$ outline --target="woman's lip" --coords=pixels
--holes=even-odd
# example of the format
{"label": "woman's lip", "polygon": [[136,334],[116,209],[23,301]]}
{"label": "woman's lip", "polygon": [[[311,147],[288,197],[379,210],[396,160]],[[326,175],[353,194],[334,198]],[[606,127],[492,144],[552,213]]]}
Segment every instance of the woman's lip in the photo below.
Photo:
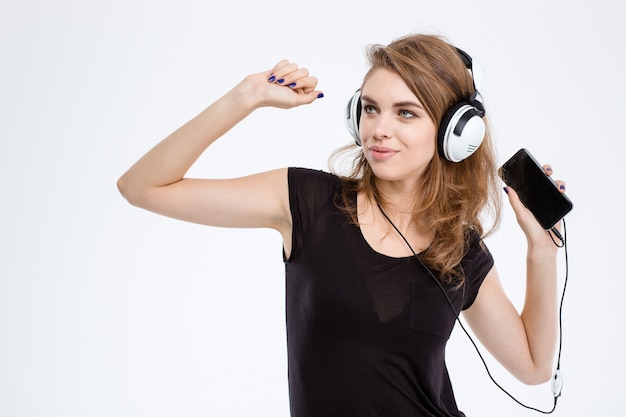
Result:
{"label": "woman's lip", "polygon": [[399,152],[395,150],[390,148],[378,146],[373,146],[368,148],[373,158],[377,160],[383,160],[391,157],[398,153]]}

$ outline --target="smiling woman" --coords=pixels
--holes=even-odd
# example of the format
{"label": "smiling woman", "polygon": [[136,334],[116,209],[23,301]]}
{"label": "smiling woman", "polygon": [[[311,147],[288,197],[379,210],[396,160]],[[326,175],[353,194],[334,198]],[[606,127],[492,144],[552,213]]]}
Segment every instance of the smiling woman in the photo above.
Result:
{"label": "smiling woman", "polygon": [[[471,57],[465,52],[431,36],[408,37],[399,39],[387,47],[373,45],[367,52],[372,65],[361,87],[348,104],[348,127],[358,145],[367,142],[354,162],[353,179],[362,178],[363,195],[369,196],[360,205],[365,208],[369,201],[384,201],[384,193],[377,195],[379,186],[396,187],[395,198],[403,198],[403,209],[413,213],[410,222],[421,229],[414,238],[430,249],[422,255],[430,265],[444,275],[452,274],[462,256],[468,227],[473,228],[483,237],[496,228],[499,220],[500,198],[495,171],[495,157],[483,106],[473,78],[473,65]],[[490,208],[493,212],[493,223],[486,233],[479,219],[480,213]],[[402,242],[398,242],[402,253],[410,253]],[[378,181],[382,176],[390,181]],[[411,227],[402,229],[410,233]]]}
{"label": "smiling woman", "polygon": [[[297,167],[281,168],[234,179],[195,179],[184,177],[194,162],[214,142],[256,109],[263,107],[290,108],[310,104],[323,97],[315,77],[295,63],[282,59],[272,69],[247,76],[239,84],[149,151],[118,180],[119,191],[133,204],[170,217],[212,226],[270,228],[282,235],[286,270],[286,306],[290,404],[292,417],[327,416],[461,416],[446,367],[445,347],[461,311],[487,349],[517,378],[532,385],[550,379],[556,336],[556,245],[511,190],[508,196],[528,243],[526,303],[522,315],[517,312],[502,289],[492,256],[482,240],[499,221],[500,193],[496,186],[496,165],[483,107],[473,80],[471,57],[437,36],[416,34],[403,37],[386,46],[377,45],[368,49],[371,66],[359,91],[348,104],[348,126],[360,148],[350,176]],[[483,227],[480,217],[489,208],[494,212],[490,227]]]}
{"label": "smiling woman", "polygon": [[435,138],[437,127],[417,98],[398,74],[387,69],[379,68],[370,73],[363,86],[361,100],[363,109],[360,125],[361,138],[364,154],[376,177],[388,181],[393,181],[395,185],[405,188],[410,193],[418,189],[418,183],[436,151]]}

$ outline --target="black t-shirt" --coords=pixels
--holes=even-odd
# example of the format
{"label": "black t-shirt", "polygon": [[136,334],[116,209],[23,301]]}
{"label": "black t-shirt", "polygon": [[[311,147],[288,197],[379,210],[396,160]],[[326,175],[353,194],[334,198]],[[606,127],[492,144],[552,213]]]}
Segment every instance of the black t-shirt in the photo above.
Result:
{"label": "black t-shirt", "polygon": [[[445,362],[445,348],[457,316],[448,303],[442,290],[413,257],[393,258],[377,252],[370,247],[360,230],[336,204],[336,197],[341,191],[341,181],[334,175],[321,171],[291,167],[288,174],[290,207],[293,220],[293,242],[291,255],[286,264],[286,295],[288,363],[291,417],[380,417],[463,416],[457,407]],[[446,287],[446,291],[457,312],[471,305],[485,276],[493,264],[492,256],[475,235],[462,264],[467,283],[459,291]]]}

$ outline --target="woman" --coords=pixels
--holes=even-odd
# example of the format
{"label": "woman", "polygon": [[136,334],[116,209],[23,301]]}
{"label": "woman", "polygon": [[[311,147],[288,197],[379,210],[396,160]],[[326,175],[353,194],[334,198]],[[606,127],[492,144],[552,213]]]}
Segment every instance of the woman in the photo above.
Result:
{"label": "woman", "polygon": [[[482,106],[470,71],[472,59],[437,36],[411,35],[369,50],[371,68],[350,105],[349,125],[360,147],[350,177],[302,168],[284,168],[233,179],[185,179],[188,169],[211,144],[258,107],[292,108],[324,97],[307,70],[283,59],[271,70],[251,75],[143,156],[118,181],[119,190],[131,204],[168,216],[211,226],[273,228],[282,235],[287,278],[287,324],[290,400],[292,416],[460,416],[445,365],[445,346],[460,311],[476,335],[496,359],[523,383],[538,384],[551,378],[557,327],[556,247],[550,235],[535,220],[511,188],[505,190],[528,242],[526,299],[522,313],[518,313],[502,289],[493,259],[481,239],[498,225],[500,204],[494,155]],[[446,125],[458,122],[475,131],[470,151],[459,157],[449,147]],[[459,102],[470,107],[469,116],[451,123],[449,109]],[[485,231],[479,217],[489,207],[494,213],[493,225]]]}

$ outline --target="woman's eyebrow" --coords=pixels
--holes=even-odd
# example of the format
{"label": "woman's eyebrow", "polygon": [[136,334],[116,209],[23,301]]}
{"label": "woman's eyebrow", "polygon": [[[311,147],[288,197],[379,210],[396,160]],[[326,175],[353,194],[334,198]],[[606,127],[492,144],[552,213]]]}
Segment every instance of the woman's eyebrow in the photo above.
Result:
{"label": "woman's eyebrow", "polygon": [[[393,107],[411,107],[409,106],[416,107],[421,109],[425,109],[424,108],[419,102],[411,101],[401,101],[393,104]],[[363,101],[377,106],[377,102],[375,100],[368,96],[362,96],[361,99]]]}

